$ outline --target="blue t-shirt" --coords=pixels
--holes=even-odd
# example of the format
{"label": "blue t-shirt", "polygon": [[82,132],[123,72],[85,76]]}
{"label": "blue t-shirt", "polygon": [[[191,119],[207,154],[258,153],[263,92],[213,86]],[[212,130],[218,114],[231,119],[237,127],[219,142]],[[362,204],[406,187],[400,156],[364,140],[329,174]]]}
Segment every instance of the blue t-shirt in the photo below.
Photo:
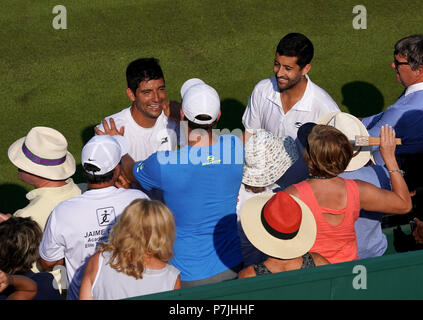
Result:
{"label": "blue t-shirt", "polygon": [[165,203],[173,213],[175,221],[177,234],[173,249],[174,256],[170,263],[180,270],[182,281],[191,281],[204,279],[220,273],[241,263],[242,258],[237,230],[236,204],[243,173],[244,151],[242,143],[239,138],[231,135],[222,135],[216,144],[205,147],[186,146],[178,150],[172,151],[157,152],[144,161],[137,162],[133,169],[134,176],[143,187],[148,190],[153,188],[162,189]]}

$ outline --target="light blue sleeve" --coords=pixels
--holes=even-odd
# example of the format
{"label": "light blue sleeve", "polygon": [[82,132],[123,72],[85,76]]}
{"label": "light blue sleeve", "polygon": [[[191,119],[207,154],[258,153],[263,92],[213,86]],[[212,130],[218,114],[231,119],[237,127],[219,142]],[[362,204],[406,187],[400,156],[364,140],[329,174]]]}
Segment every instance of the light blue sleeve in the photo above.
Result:
{"label": "light blue sleeve", "polygon": [[387,124],[391,126],[398,132],[400,128],[395,128],[399,119],[400,119],[403,114],[403,111],[398,109],[399,108],[390,107],[392,108],[389,108],[384,112],[378,115],[373,120],[367,128],[370,136],[379,137],[380,135],[381,128],[382,126]]}
{"label": "light blue sleeve", "polygon": [[161,166],[157,158],[157,153],[153,153],[150,157],[143,161],[136,162],[133,168],[133,174],[135,178],[140,184],[143,188],[149,191],[154,188],[161,189],[162,184],[161,181]]}

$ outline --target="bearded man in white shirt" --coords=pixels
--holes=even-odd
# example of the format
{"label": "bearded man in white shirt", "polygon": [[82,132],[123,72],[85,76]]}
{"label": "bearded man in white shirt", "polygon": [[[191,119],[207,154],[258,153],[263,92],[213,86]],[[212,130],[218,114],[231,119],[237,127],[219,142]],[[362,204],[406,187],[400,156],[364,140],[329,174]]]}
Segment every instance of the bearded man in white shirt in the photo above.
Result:
{"label": "bearded man in white shirt", "polygon": [[281,39],[276,49],[273,71],[276,76],[260,81],[255,87],[250,98],[242,119],[243,124],[246,130],[246,140],[258,129],[264,129],[279,137],[290,136],[296,140],[298,127],[307,122],[313,122],[327,113],[340,111],[339,107],[327,92],[312,82],[307,74],[311,68],[310,64],[314,54],[314,48],[312,43],[305,35],[298,33],[290,33]]}

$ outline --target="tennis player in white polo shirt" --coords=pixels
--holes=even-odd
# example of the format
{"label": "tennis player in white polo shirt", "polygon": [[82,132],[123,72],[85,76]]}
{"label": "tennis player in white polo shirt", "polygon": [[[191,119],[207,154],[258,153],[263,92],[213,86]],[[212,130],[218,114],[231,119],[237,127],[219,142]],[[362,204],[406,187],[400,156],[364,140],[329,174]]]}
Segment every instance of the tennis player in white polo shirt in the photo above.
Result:
{"label": "tennis player in white polo shirt", "polygon": [[307,37],[299,33],[290,33],[281,39],[277,47],[275,57],[273,69],[275,77],[260,81],[255,87],[250,98],[242,119],[243,124],[246,130],[246,140],[258,129],[264,129],[279,137],[288,136],[296,139],[298,127],[307,122],[313,122],[327,113],[340,111],[338,106],[327,92],[312,82],[307,74],[311,68],[310,64],[314,54],[313,44]]}
{"label": "tennis player in white polo shirt", "polygon": [[127,153],[128,147],[125,137],[117,136],[99,135],[92,138],[84,147],[82,151],[82,164],[88,184],[87,192],[61,203],[53,210],[47,223],[41,244],[39,249],[41,265],[48,271],[55,266],[65,263],[69,285],[66,299],[78,299],[79,289],[87,261],[95,251],[97,245],[107,239],[109,231],[125,208],[135,199],[148,198],[141,190],[117,188],[114,185],[120,174],[120,165],[121,157]]}

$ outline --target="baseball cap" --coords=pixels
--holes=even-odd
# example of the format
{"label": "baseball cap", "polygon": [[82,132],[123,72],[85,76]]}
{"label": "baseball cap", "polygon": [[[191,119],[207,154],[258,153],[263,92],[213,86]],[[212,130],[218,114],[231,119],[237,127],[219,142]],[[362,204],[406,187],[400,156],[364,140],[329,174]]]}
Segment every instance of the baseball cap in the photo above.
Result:
{"label": "baseball cap", "polygon": [[129,147],[128,143],[124,137],[119,135],[109,136],[111,135],[96,135],[88,141],[83,148],[81,158],[82,165],[87,164],[91,164],[99,168],[101,170],[94,173],[97,175],[103,175],[113,170],[118,165],[121,160],[122,156],[128,153]]}
{"label": "baseball cap", "polygon": [[[220,99],[218,94],[215,89],[208,85],[200,79],[196,78],[193,78],[186,81],[181,87],[182,109],[186,118],[191,121],[198,124],[211,124],[218,118],[220,111]],[[195,118],[200,115],[207,115],[212,118],[207,120],[202,120]]]}

